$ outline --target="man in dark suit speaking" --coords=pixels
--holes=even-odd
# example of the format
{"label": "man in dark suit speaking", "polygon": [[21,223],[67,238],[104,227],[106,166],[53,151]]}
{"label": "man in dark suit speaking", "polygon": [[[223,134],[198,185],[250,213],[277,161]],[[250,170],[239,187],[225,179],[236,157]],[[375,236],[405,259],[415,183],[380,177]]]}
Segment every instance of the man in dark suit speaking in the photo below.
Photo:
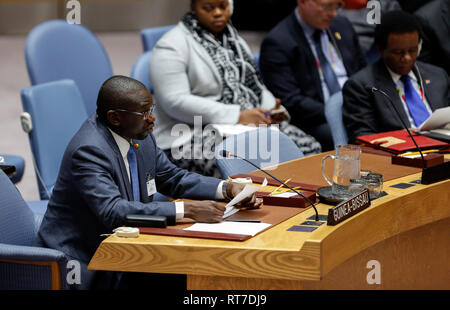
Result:
{"label": "man in dark suit speaking", "polygon": [[[86,289],[93,288],[117,288],[121,278],[119,273],[87,271],[86,266],[102,240],[101,234],[110,233],[116,228],[125,224],[126,214],[141,214],[166,216],[169,224],[175,224],[176,220],[186,217],[202,222],[221,222],[225,208],[214,200],[219,199],[230,199],[242,190],[243,185],[227,182],[214,178],[201,176],[179,168],[171,163],[156,145],[152,132],[154,122],[152,96],[145,86],[136,80],[122,76],[114,76],[106,81],[100,89],[97,102],[97,113],[88,118],[69,143],[62,160],[58,178],[39,232],[39,241],[42,245],[62,251],[69,257],[79,261],[81,265],[81,283],[74,288]],[[161,193],[176,198],[180,197],[204,200],[185,202],[152,202],[156,189]],[[245,207],[256,208],[262,203],[253,196],[246,199]]]}
{"label": "man in dark suit speaking", "polygon": [[314,137],[321,143],[323,152],[334,148],[330,128],[325,117],[325,104],[332,95],[339,93],[347,78],[365,66],[366,62],[360,49],[357,36],[350,22],[345,18],[337,15],[337,11],[342,5],[342,1],[336,0],[297,0],[298,7],[275,27],[270,32],[262,43],[260,57],[260,66],[264,82],[274,95],[279,98],[290,114],[292,123]]}
{"label": "man in dark suit speaking", "polygon": [[449,79],[445,71],[438,67],[417,61],[417,57],[420,52],[421,38],[421,26],[414,16],[402,11],[392,11],[384,14],[381,19],[381,24],[377,25],[375,31],[375,44],[381,59],[376,63],[365,68],[350,78],[344,86],[343,91],[344,102],[343,109],[343,116],[350,142],[354,142],[357,137],[370,134],[402,129],[402,124],[388,99],[381,92],[372,92],[372,86],[384,92],[391,98],[405,124],[413,128],[419,127],[431,114],[436,109],[448,106],[450,101]]}

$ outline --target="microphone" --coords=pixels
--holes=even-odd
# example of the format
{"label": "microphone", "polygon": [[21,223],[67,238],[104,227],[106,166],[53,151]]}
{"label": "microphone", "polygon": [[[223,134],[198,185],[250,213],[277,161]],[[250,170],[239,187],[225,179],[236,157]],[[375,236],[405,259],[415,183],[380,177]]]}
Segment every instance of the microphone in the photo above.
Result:
{"label": "microphone", "polygon": [[414,143],[421,156],[423,164],[423,167],[421,180],[421,184],[426,184],[426,185],[430,184],[450,178],[450,161],[430,167],[427,167],[422,150],[418,145],[413,137],[413,136],[401,117],[392,100],[385,92],[375,87],[366,87],[374,93],[378,92],[387,98],[401,122],[404,128],[408,133],[411,139]]}
{"label": "microphone", "polygon": [[400,120],[404,128],[408,133],[411,139],[415,145],[421,156],[423,164],[423,168],[425,168],[427,167],[425,159],[421,149],[416,142],[407,125],[406,125],[401,117],[399,112],[395,106],[391,98],[383,91],[375,87],[372,87],[371,90],[374,94],[377,92],[381,93],[383,95],[387,98],[394,110],[397,116]]}
{"label": "microphone", "polygon": [[248,163],[264,173],[274,179],[302,197],[312,206],[316,214],[315,221],[319,221],[319,217],[318,212],[313,202],[307,197],[290,186],[284,182],[280,180],[263,169],[259,167],[255,164],[248,160],[239,156],[233,154],[225,150],[222,150],[220,154],[221,154],[222,157],[227,157],[225,158],[233,157],[238,158]]}

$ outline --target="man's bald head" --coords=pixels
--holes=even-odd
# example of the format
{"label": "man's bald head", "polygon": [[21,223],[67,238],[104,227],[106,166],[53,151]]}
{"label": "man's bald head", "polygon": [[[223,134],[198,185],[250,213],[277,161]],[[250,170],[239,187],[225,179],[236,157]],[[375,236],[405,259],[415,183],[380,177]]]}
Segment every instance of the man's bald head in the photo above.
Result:
{"label": "man's bald head", "polygon": [[144,84],[136,80],[125,76],[117,75],[106,80],[100,88],[97,100],[97,114],[100,119],[101,120],[106,123],[106,114],[109,110],[120,109],[130,110],[130,106],[135,104],[135,94],[147,89]]}

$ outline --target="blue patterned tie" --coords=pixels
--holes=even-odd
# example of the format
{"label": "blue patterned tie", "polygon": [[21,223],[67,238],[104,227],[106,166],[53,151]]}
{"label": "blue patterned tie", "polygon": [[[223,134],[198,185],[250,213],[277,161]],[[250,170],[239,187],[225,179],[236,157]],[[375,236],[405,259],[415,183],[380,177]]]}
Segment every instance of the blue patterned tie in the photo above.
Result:
{"label": "blue patterned tie", "polygon": [[130,175],[133,194],[134,201],[140,201],[140,194],[139,183],[138,172],[136,154],[133,146],[131,145],[129,150],[127,154],[127,157],[129,165]]}
{"label": "blue patterned tie", "polygon": [[329,90],[330,96],[337,92],[341,91],[341,87],[335,74],[330,64],[326,58],[324,54],[322,49],[320,37],[321,37],[322,30],[316,30],[313,35],[315,45],[315,49],[318,57],[324,77],[325,82]]}
{"label": "blue patterned tie", "polygon": [[424,103],[419,95],[415,90],[412,84],[408,75],[405,75],[400,78],[404,85],[405,100],[411,115],[414,121],[416,126],[418,127],[429,117],[429,113],[426,108]]}

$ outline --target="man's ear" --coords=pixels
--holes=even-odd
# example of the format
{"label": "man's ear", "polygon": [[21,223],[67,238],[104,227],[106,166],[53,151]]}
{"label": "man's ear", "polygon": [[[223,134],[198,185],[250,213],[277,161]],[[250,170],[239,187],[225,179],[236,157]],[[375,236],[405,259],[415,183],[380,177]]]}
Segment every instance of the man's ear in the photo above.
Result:
{"label": "man's ear", "polygon": [[120,126],[121,120],[120,122],[120,117],[119,113],[116,112],[118,111],[109,110],[106,115],[106,116],[108,123],[109,124],[116,127]]}

